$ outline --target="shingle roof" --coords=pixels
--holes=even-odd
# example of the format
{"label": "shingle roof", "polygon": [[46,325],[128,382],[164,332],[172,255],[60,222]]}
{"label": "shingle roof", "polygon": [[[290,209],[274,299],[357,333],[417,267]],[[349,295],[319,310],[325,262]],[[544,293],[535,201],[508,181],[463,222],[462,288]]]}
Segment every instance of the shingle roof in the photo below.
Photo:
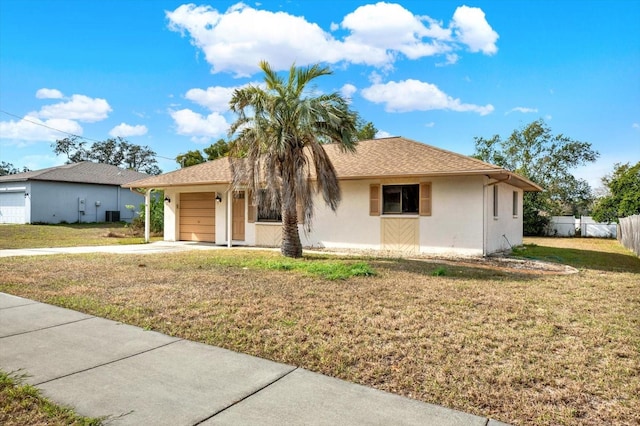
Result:
{"label": "shingle roof", "polygon": [[[358,142],[356,153],[343,153],[337,145],[325,145],[324,148],[332,162],[340,179],[347,180],[388,177],[421,177],[476,175],[487,175],[493,178],[503,180],[509,179],[509,183],[528,191],[538,191],[542,189],[532,182],[500,167],[479,160],[402,137],[393,137]],[[221,184],[231,183],[231,172],[228,158],[222,158],[139,181],[132,182],[123,186],[142,188],[161,188],[186,185]]]}
{"label": "shingle roof", "polygon": [[29,181],[51,181],[81,183],[115,185],[122,185],[130,182],[147,178],[150,175],[131,170],[122,169],[118,167],[106,164],[89,162],[80,162],[38,170],[3,176],[0,177],[0,182]]}

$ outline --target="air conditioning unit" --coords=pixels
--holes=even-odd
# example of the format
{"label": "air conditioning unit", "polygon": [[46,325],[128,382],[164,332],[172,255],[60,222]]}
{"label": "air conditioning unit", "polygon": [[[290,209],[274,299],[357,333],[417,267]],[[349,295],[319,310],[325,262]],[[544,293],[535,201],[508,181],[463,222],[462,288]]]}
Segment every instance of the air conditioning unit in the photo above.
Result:
{"label": "air conditioning unit", "polygon": [[119,222],[120,220],[120,212],[118,211],[105,211],[106,219],[105,221],[108,222]]}

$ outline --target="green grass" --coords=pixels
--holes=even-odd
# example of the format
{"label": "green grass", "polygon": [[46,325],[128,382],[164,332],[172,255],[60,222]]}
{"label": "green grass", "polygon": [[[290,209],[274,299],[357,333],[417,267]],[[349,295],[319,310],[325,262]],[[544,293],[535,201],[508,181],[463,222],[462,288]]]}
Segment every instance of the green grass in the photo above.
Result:
{"label": "green grass", "polygon": [[[523,246],[514,248],[512,255],[517,258],[537,260],[569,265],[579,269],[592,269],[606,271],[627,271],[640,272],[640,259],[615,241],[603,239],[581,238],[568,239],[564,238],[527,238]],[[601,250],[602,245],[610,245],[616,249],[605,251]]]}
{"label": "green grass", "polygon": [[[14,249],[56,247],[92,246],[103,245],[134,244],[144,243],[144,238],[133,234],[126,223],[83,223],[78,224],[34,225],[0,225],[0,249]],[[152,241],[159,240],[162,238],[154,237]]]}
{"label": "green grass", "polygon": [[309,275],[321,277],[328,280],[345,280],[352,277],[361,276],[374,276],[375,272],[370,265],[364,262],[350,262],[342,260],[338,261],[326,259],[312,258],[304,259],[268,259],[270,260],[256,259],[243,262],[239,265],[243,267],[287,271],[299,271]]}
{"label": "green grass", "polygon": [[29,425],[33,426],[46,425],[64,425],[95,426],[103,424],[101,419],[79,416],[71,409],[59,406],[41,396],[38,389],[30,385],[22,383],[23,378],[15,374],[9,374],[0,370],[0,424],[6,426]]}

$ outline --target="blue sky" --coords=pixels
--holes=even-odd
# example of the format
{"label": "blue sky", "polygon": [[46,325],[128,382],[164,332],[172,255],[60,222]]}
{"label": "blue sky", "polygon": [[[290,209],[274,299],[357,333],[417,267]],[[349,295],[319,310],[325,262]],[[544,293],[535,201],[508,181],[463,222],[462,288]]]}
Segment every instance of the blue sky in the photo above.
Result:
{"label": "blue sky", "polygon": [[512,131],[542,117],[555,133],[591,143],[601,155],[597,163],[574,170],[576,175],[599,187],[601,177],[612,171],[614,162],[640,162],[640,1],[402,1],[394,3],[355,1],[270,1],[252,2],[214,1],[192,4],[176,1],[1,0],[0,9],[0,160],[34,169],[63,164],[65,159],[52,154],[51,143],[68,135],[51,128],[79,135],[91,142],[121,135],[134,144],[147,145],[157,152],[160,167],[166,172],[178,168],[172,158],[189,150],[201,149],[224,137],[234,117],[226,108],[233,88],[263,81],[257,63],[264,58],[277,69],[287,70],[294,61],[299,66],[318,63],[329,65],[335,74],[317,80],[319,91],[339,91],[351,99],[352,108],[377,127],[380,136],[402,136],[468,155],[474,152],[474,137],[508,136]]}

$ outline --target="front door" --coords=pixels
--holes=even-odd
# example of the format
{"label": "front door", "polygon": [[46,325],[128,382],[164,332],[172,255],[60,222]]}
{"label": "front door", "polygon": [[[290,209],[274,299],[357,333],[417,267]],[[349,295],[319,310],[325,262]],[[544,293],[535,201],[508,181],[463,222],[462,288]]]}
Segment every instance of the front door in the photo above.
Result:
{"label": "front door", "polygon": [[237,191],[239,192],[234,192],[232,204],[232,240],[239,241],[245,241],[245,191]]}

